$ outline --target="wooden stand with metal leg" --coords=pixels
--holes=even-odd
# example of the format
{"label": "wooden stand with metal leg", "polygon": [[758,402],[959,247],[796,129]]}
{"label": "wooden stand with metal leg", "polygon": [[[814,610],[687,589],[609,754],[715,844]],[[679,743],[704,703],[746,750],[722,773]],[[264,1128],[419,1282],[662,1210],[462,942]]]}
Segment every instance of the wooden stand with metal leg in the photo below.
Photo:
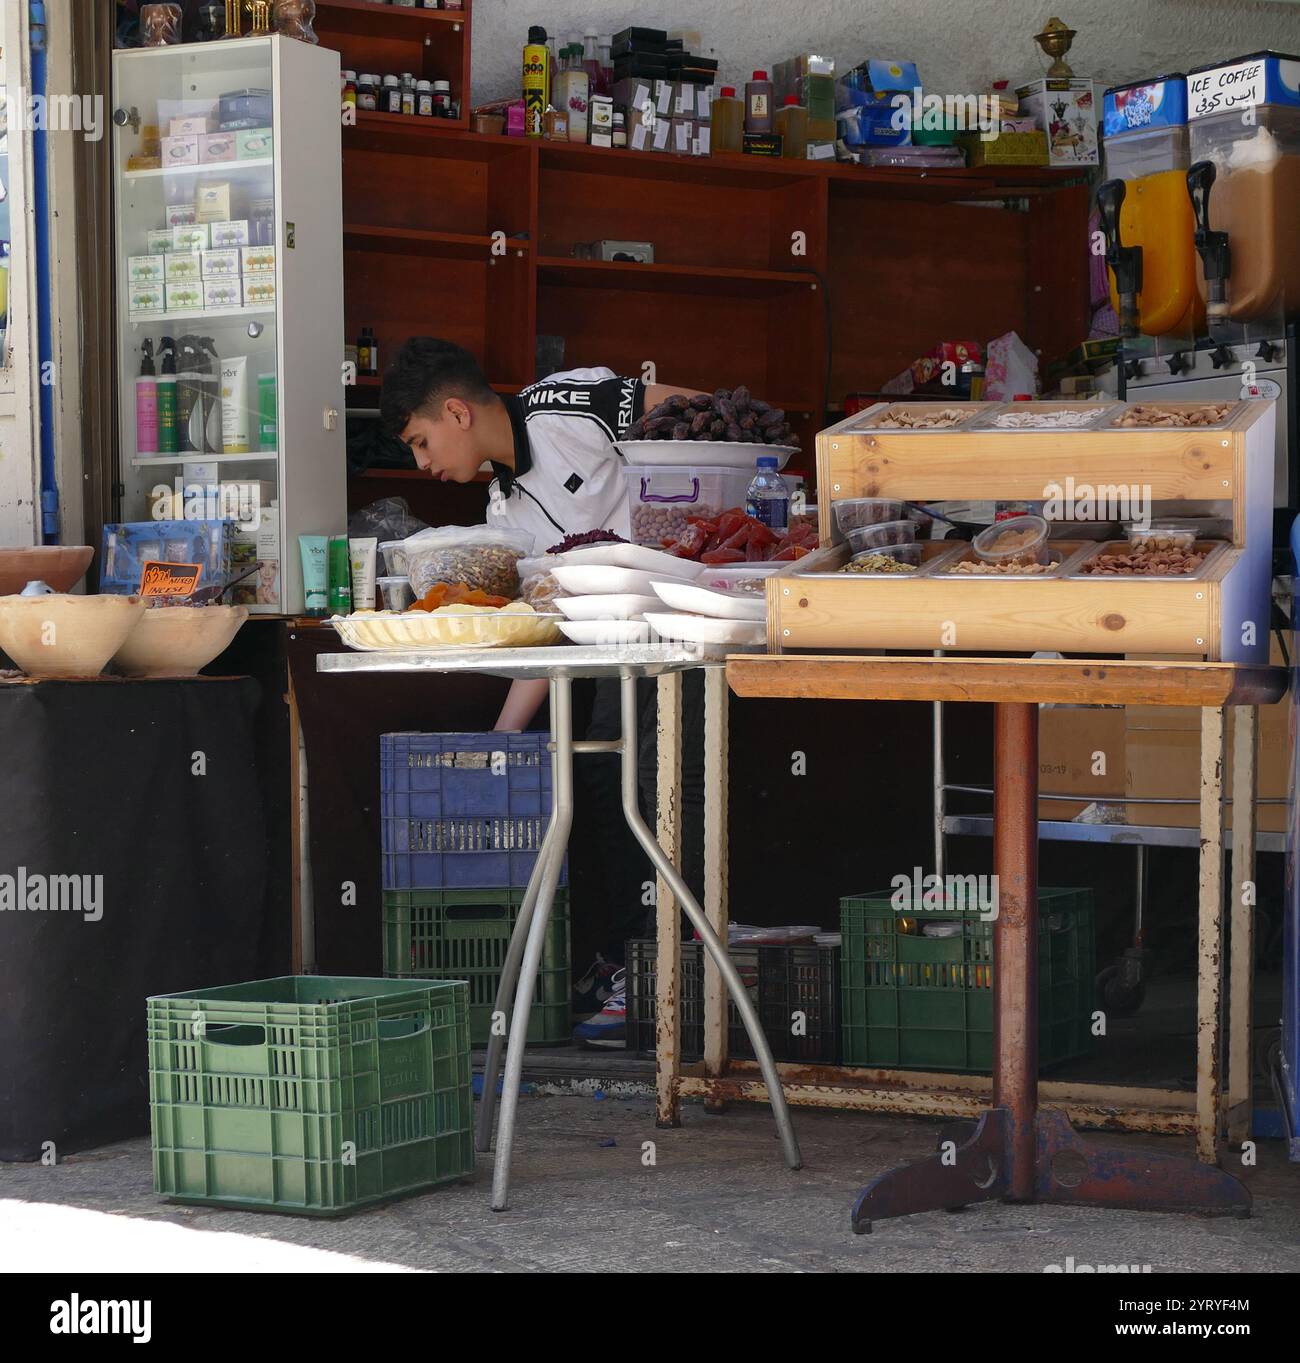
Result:
{"label": "wooden stand with metal leg", "polygon": [[[995,704],[995,870],[999,878],[999,916],[995,928],[995,1068],[991,1105],[939,1155],[882,1175],[862,1192],[853,1210],[853,1226],[860,1234],[881,1218],[999,1199],[1247,1215],[1251,1196],[1236,1179],[1212,1166],[1222,1129],[1219,1031],[1223,955],[1222,789],[1224,709],[1273,702],[1285,693],[1288,677],[1281,668],[1214,663],[1082,662],[1047,660],[770,656],[730,659],[727,670],[733,689],[744,696],[878,700],[984,701]],[[1076,1133],[1064,1111],[1039,1108],[1037,1070],[1037,704],[1085,700],[1097,704],[1169,704],[1201,707],[1203,714],[1202,843],[1198,1025],[1197,1153],[1203,1162],[1168,1155],[1095,1149]],[[1252,878],[1253,836],[1243,827],[1236,841],[1243,857],[1233,881]],[[1253,783],[1254,747],[1246,740],[1240,753],[1242,785]],[[1239,738],[1249,738],[1253,719],[1240,725]],[[1239,787],[1239,808],[1250,804]]]}

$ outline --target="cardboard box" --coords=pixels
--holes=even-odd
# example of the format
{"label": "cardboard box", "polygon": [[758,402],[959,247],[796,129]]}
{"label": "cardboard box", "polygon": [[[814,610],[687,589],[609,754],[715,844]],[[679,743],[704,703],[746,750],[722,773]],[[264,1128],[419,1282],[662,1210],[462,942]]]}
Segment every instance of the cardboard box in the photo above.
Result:
{"label": "cardboard box", "polygon": [[228,249],[234,247],[246,247],[250,245],[249,234],[249,224],[246,220],[211,221],[211,248]]}
{"label": "cardboard box", "polygon": [[204,135],[200,140],[200,163],[218,163],[236,160],[236,137],[235,133],[221,132]]}
{"label": "cardboard box", "polygon": [[166,311],[187,312],[201,311],[204,307],[202,282],[198,280],[190,283],[166,285]]}
{"label": "cardboard box", "polygon": [[244,307],[264,307],[273,304],[276,299],[276,279],[274,271],[243,276],[243,289]]}
{"label": "cardboard box", "polygon": [[[1089,803],[1124,797],[1126,790],[1126,736],[1125,713],[1122,707],[1044,706],[1039,711],[1039,819],[1072,821]],[[1049,795],[1082,797],[1074,800],[1044,799]]]}
{"label": "cardboard box", "polygon": [[173,232],[177,227],[194,225],[198,219],[193,202],[168,205],[166,211],[166,228]]}
{"label": "cardboard box", "polygon": [[161,141],[161,163],[163,168],[200,164],[200,135],[163,137]]}
{"label": "cardboard box", "polygon": [[[240,248],[225,248],[205,251],[201,253],[201,269],[203,279],[238,278],[247,266],[242,264]],[[271,268],[275,268],[273,250]],[[256,248],[260,250],[272,248]]]}
{"label": "cardboard box", "polygon": [[235,133],[237,159],[263,159],[273,156],[273,130],[269,128],[262,128],[241,130]]}
{"label": "cardboard box", "polygon": [[276,248],[272,246],[246,246],[238,249],[243,274],[274,274],[276,263]]}
{"label": "cardboard box", "polygon": [[171,227],[163,229],[150,230],[146,233],[147,251],[149,255],[161,255],[171,251],[173,247],[173,233]]}
{"label": "cardboard box", "polygon": [[201,253],[193,252],[170,252],[164,258],[166,262],[165,271],[165,283],[172,284],[192,283],[199,281],[203,276],[203,257]]}
{"label": "cardboard box", "polygon": [[176,139],[204,135],[211,131],[213,126],[211,112],[205,114],[170,118],[168,132],[171,138]]}
{"label": "cardboard box", "polygon": [[131,314],[158,313],[165,311],[165,286],[161,283],[142,283],[132,285],[128,292],[128,310]]}
{"label": "cardboard box", "polygon": [[192,223],[188,225],[174,227],[172,250],[176,252],[201,252],[210,248],[212,244],[208,224]]}
{"label": "cardboard box", "polygon": [[201,223],[229,222],[234,215],[233,208],[234,202],[232,186],[229,180],[199,184],[195,198],[197,220]]}
{"label": "cardboard box", "polygon": [[691,155],[693,151],[693,145],[696,133],[696,125],[692,119],[674,117],[670,123],[670,131],[669,150],[679,155]]}
{"label": "cardboard box", "polygon": [[[1201,710],[1195,707],[1145,707],[1130,707],[1127,740],[1127,793],[1130,798],[1180,798],[1195,801],[1185,805],[1128,804],[1128,822],[1146,826],[1195,827],[1199,824]],[[1288,796],[1292,765],[1294,700],[1289,694],[1281,703],[1259,708],[1257,759],[1257,800],[1285,800]],[[1257,804],[1257,827],[1262,831],[1285,832],[1288,825],[1288,807],[1284,804]],[[1226,753],[1223,779],[1227,827],[1232,827],[1231,795],[1234,711],[1228,709]],[[1271,663],[1280,666],[1284,663],[1275,638],[1271,648]]]}
{"label": "cardboard box", "polygon": [[234,308],[243,306],[243,290],[242,281],[238,275],[232,278],[203,279],[204,308]]}
{"label": "cardboard box", "polygon": [[1092,79],[1084,77],[1044,78],[1017,88],[1020,116],[1034,119],[1034,126],[1047,134],[1049,164],[1056,166],[1096,165],[1099,161],[1098,120]]}
{"label": "cardboard box", "polygon": [[165,281],[165,257],[159,254],[128,257],[128,281],[131,286],[142,284],[160,283]]}

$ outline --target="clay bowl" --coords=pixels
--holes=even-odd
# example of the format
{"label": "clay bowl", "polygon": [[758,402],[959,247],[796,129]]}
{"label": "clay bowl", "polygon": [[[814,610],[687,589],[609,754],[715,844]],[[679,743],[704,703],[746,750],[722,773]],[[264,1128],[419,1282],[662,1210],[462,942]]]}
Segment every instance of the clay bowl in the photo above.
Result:
{"label": "clay bowl", "polygon": [[29,676],[41,678],[92,678],[99,675],[147,610],[140,597],[107,595],[81,596],[55,594],[29,597],[15,596],[0,597],[0,649]]}
{"label": "clay bowl", "polygon": [[88,546],[35,546],[19,548],[0,548],[0,597],[20,593],[29,581],[43,581],[57,593],[69,593],[85,574],[93,557],[94,549]]}
{"label": "clay bowl", "polygon": [[115,667],[131,677],[186,677],[194,675],[226,649],[248,616],[248,608],[241,606],[176,607],[148,608],[113,657]]}

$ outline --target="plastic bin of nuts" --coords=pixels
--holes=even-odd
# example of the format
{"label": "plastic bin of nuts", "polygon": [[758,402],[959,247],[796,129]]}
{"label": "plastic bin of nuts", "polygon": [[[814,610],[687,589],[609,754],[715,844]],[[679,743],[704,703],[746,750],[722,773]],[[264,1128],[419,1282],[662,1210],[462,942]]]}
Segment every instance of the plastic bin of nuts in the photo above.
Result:
{"label": "plastic bin of nuts", "polygon": [[[627,465],[624,471],[627,479],[632,543],[659,548],[664,540],[675,540],[684,531],[690,517],[717,518],[724,510],[743,505],[754,472],[719,467]],[[794,481],[786,479],[787,488],[793,491]]]}
{"label": "plastic bin of nuts", "polygon": [[458,584],[513,600],[520,596],[520,583],[517,566],[520,559],[532,551],[532,537],[526,534],[481,526],[468,527],[446,527],[422,531],[404,542],[411,589],[417,601],[439,583]]}

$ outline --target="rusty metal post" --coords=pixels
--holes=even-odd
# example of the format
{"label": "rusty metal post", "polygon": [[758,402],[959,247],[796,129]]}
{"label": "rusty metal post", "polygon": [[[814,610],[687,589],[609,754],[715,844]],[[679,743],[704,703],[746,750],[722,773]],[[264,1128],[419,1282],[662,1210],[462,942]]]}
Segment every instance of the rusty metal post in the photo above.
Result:
{"label": "rusty metal post", "polygon": [[1006,1200],[1031,1201],[1035,1196],[1035,1183],[1038,1046],[1037,862],[1038,705],[1005,703],[995,706],[994,753],[994,857],[998,912],[994,933],[994,1106],[1006,1111]]}

